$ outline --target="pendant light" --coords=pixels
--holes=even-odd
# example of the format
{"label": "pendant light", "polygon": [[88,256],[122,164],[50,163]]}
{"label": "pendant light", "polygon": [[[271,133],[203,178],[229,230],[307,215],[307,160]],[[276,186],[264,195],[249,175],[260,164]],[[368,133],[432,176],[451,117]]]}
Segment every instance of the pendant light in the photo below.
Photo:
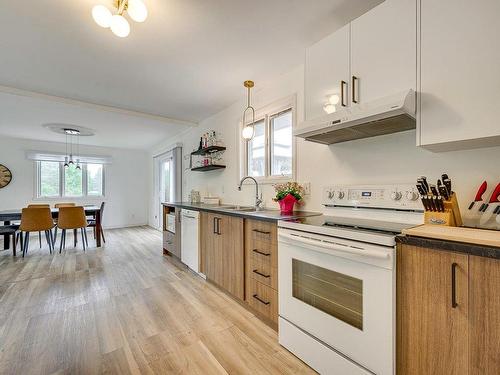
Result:
{"label": "pendant light", "polygon": [[[250,80],[244,81],[244,87],[246,87],[248,91],[247,96],[247,106],[243,112],[243,116],[242,127],[243,125],[242,134],[242,138],[247,141],[250,141],[254,137],[255,129],[254,131],[255,119],[255,109],[251,105],[251,90],[254,86],[254,82]],[[247,112],[250,110],[252,114],[252,119],[251,123],[247,124],[246,120]]]}
{"label": "pendant light", "polygon": [[113,33],[117,36],[123,38],[128,36],[130,32],[130,24],[124,16],[127,13],[131,19],[136,22],[144,22],[149,14],[143,0],[116,0],[115,3],[116,10],[114,15],[105,5],[95,5],[92,9],[92,16],[95,22],[100,26],[104,28],[110,28]]}
{"label": "pendant light", "polygon": [[[66,138],[65,145],[66,143],[66,154],[64,160],[64,167],[67,168],[70,166],[75,164],[75,161],[73,159],[73,137],[76,136],[77,138],[77,157],[78,157],[79,147],[79,139],[80,131],[75,129],[65,128],[64,131]],[[81,170],[79,163],[79,157],[76,160],[76,168]],[[67,141],[69,136],[69,142]],[[68,152],[69,149],[69,154]]]}

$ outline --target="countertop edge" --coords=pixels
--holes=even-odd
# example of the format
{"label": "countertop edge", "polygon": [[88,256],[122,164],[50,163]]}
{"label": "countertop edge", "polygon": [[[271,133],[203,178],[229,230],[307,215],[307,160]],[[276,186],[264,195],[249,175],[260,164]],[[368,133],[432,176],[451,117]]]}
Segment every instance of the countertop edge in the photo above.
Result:
{"label": "countertop edge", "polygon": [[400,235],[395,238],[397,243],[426,248],[436,250],[449,251],[466,254],[495,259],[500,259],[500,248],[490,246],[444,240],[408,235]]}
{"label": "countertop edge", "polygon": [[[221,208],[202,206],[204,207],[194,206],[189,203],[185,202],[163,202],[162,205],[167,207],[182,208],[191,210],[196,211],[201,211],[220,214],[237,217],[256,220],[272,222],[276,222],[280,220],[285,220],[301,218],[305,217],[318,216],[323,215],[319,212],[303,211],[294,211],[293,215],[288,215],[283,217],[267,216],[256,213],[250,213],[243,211],[237,211],[225,210]],[[279,210],[274,210],[275,213]]]}

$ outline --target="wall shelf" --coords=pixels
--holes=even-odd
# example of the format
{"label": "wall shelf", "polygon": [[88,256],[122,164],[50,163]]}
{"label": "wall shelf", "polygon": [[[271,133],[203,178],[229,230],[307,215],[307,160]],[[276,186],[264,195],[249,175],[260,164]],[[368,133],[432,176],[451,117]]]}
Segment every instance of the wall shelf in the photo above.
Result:
{"label": "wall shelf", "polygon": [[203,172],[215,170],[220,169],[225,169],[226,167],[225,165],[221,165],[211,164],[213,165],[209,165],[200,167],[191,168],[191,171],[196,171]]}
{"label": "wall shelf", "polygon": [[209,147],[200,149],[195,151],[190,154],[193,155],[202,155],[200,156],[208,155],[215,152],[225,151],[226,149],[226,147],[220,146],[211,146]]}

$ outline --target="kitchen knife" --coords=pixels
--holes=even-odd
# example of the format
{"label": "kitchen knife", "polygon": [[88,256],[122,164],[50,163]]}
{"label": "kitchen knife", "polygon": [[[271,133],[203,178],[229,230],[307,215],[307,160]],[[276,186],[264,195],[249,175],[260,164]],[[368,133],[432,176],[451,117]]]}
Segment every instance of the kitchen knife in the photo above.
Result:
{"label": "kitchen knife", "polygon": [[422,184],[424,187],[427,193],[430,191],[429,185],[425,176],[422,176],[421,179],[422,180]]}
{"label": "kitchen knife", "polygon": [[418,191],[421,195],[422,196],[428,195],[427,194],[422,184],[418,183],[416,186]]}
{"label": "kitchen knife", "polygon": [[482,205],[480,211],[484,212],[488,209],[489,205],[490,204],[494,203],[498,203],[499,201],[498,199],[500,195],[500,183],[499,183],[494,190],[490,198],[489,202]]}
{"label": "kitchen knife", "polygon": [[436,187],[436,185],[430,185],[430,189],[433,195],[437,197],[438,195],[439,197],[439,193]]}
{"label": "kitchen knife", "polygon": [[449,176],[445,173],[443,173],[442,176],[441,175],[443,181],[449,179]]}
{"label": "kitchen knife", "polygon": [[446,201],[449,200],[449,196],[447,188],[443,185],[439,185],[438,188],[440,195],[443,196]]}
{"label": "kitchen knife", "polygon": [[422,198],[422,202],[426,211],[433,211],[432,207],[430,203],[429,197],[427,195],[423,197]]}
{"label": "kitchen knife", "polygon": [[449,195],[452,195],[452,184],[451,179],[447,178],[448,179],[444,179],[443,182],[444,186],[447,188]]}
{"label": "kitchen knife", "polygon": [[498,205],[493,212],[493,213],[498,215],[499,213],[500,215],[500,205]]}
{"label": "kitchen knife", "polygon": [[[483,200],[482,196],[487,189],[487,181],[484,181],[479,188],[474,199],[469,206],[469,208],[467,209],[471,210],[474,206],[476,202],[479,202]],[[483,206],[481,206],[480,211],[482,207]]]}
{"label": "kitchen knife", "polygon": [[437,207],[435,201],[435,197],[433,196],[431,196],[427,199],[429,199],[429,203],[431,208],[431,211],[437,212]]}
{"label": "kitchen knife", "polygon": [[424,178],[420,177],[422,178],[417,179],[417,184],[421,185],[424,191],[424,195],[428,194],[428,188],[426,187],[426,183],[424,183]]}
{"label": "kitchen knife", "polygon": [[444,208],[443,197],[439,196],[438,196],[436,200],[439,213],[440,212],[444,212]]}

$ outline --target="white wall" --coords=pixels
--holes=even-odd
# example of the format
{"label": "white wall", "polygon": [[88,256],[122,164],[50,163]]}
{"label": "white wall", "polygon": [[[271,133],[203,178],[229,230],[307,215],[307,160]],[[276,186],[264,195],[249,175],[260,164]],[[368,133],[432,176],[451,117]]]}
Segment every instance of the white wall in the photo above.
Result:
{"label": "white wall", "polygon": [[[86,146],[80,146],[81,154],[112,156],[112,164],[105,166],[105,198],[75,199],[62,199],[66,201],[73,201],[83,204],[99,204],[103,199],[106,203],[103,221],[103,227],[119,227],[148,224],[148,206],[151,181],[148,154],[142,151]],[[26,140],[0,137],[0,163],[5,165],[13,172],[13,179],[8,186],[0,190],[0,210],[24,207],[34,200],[34,162],[25,158],[25,150],[32,150],[54,152],[64,152],[66,145],[59,143]],[[51,200],[46,202],[52,204],[59,200]]]}
{"label": "white wall", "polygon": [[[500,154],[500,147],[484,149],[443,153],[432,153],[415,146],[415,131],[408,132],[328,146],[308,142],[297,138],[297,181],[311,183],[311,195],[307,197],[304,209],[311,210],[321,210],[321,192],[324,185],[337,183],[341,184],[414,183],[418,176],[425,175],[431,180],[437,179],[443,172],[447,172],[453,180],[463,211],[474,195],[478,185],[486,178],[489,182],[491,191],[500,180],[500,169],[498,165]],[[190,152],[198,147],[199,137],[207,130],[216,130],[222,133],[227,147],[226,156],[227,170],[203,173],[184,171],[184,200],[190,191],[194,189],[220,196],[228,203],[253,204],[254,186],[245,186],[242,192],[238,192],[239,170],[238,152],[239,142],[238,126],[245,104],[242,87],[242,96],[239,101],[217,114],[201,122],[199,127],[190,129],[178,137],[165,140],[152,150],[152,154],[159,152],[174,142],[183,142],[185,169],[188,165],[186,158]],[[299,122],[303,120],[304,84],[303,66],[300,66],[264,85],[257,82],[253,105],[258,108],[293,94],[297,94],[297,115]],[[267,206],[277,207],[276,203],[272,202],[273,192],[272,185],[264,186],[264,198]]]}

